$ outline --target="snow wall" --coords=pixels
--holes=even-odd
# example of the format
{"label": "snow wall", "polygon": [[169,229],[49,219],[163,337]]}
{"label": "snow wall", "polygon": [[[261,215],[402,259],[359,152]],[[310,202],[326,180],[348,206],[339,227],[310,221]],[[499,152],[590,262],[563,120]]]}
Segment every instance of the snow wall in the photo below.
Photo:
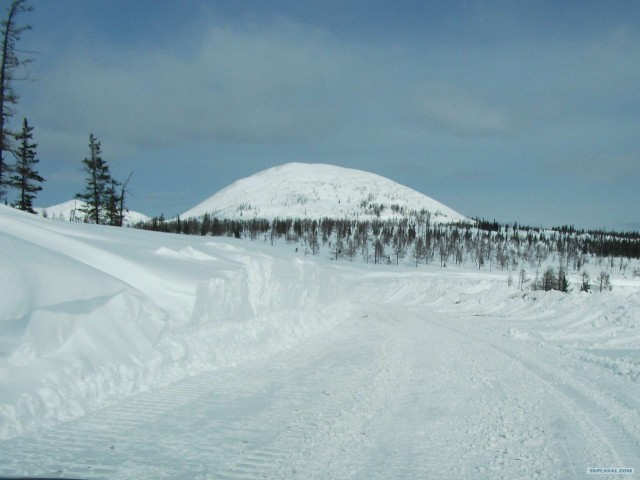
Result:
{"label": "snow wall", "polygon": [[45,220],[0,205],[0,421],[0,438],[8,438],[87,413],[124,397],[203,371],[252,359],[267,357],[331,326],[349,316],[348,303],[342,300],[340,280],[313,261],[289,255],[267,255],[247,242],[170,235],[91,225],[78,225]]}

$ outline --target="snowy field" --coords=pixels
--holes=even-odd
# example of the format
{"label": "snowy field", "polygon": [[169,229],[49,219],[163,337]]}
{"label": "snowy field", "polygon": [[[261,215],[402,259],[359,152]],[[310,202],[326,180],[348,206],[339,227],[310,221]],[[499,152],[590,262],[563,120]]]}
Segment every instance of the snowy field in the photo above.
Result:
{"label": "snowy field", "polygon": [[[452,268],[373,265],[330,261],[328,251],[312,258],[291,247],[216,237],[188,237],[135,230],[52,221],[0,207],[0,476],[29,476],[138,479],[309,478],[531,479],[634,478],[640,477],[640,279],[612,274],[613,291],[579,293],[579,276],[571,277],[572,293],[520,291],[507,283],[507,273]],[[589,474],[589,468],[633,468],[635,473],[611,475]]]}

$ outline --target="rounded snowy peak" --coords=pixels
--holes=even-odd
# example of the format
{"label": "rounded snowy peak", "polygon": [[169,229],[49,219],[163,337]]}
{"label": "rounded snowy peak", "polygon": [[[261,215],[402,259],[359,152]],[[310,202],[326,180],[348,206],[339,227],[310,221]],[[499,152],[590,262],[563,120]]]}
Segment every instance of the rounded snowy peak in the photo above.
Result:
{"label": "rounded snowy peak", "polygon": [[375,218],[386,219],[395,217],[414,216],[427,212],[431,214],[432,221],[443,223],[467,221],[467,218],[434,199],[379,175],[359,170],[324,164],[291,163],[271,168],[235,182],[181,215],[181,218],[200,217],[206,214],[219,218],[240,219],[262,218],[266,219],[281,218],[344,218],[365,220]]}

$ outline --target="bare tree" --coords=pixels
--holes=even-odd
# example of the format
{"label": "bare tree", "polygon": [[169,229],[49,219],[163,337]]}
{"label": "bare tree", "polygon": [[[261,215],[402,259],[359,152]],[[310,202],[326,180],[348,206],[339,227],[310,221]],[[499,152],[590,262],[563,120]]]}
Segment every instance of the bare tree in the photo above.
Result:
{"label": "bare tree", "polygon": [[127,178],[121,185],[120,193],[117,198],[118,202],[118,216],[119,226],[123,226],[126,211],[128,211],[125,206],[126,200],[125,202],[125,197],[129,192],[127,188],[133,174],[131,171]]}
{"label": "bare tree", "polygon": [[336,260],[343,255],[343,249],[344,249],[342,237],[338,235],[337,236],[334,245],[330,248],[330,252],[334,260]]}
{"label": "bare tree", "polygon": [[415,243],[413,251],[413,255],[412,255],[415,260],[416,267],[417,267],[420,260],[424,255],[424,243],[422,237],[418,237]]}
{"label": "bare tree", "polygon": [[392,243],[392,247],[396,260],[396,265],[399,265],[399,260],[405,257],[406,251],[403,238],[397,234],[393,238]]}
{"label": "bare tree", "polygon": [[25,0],[13,0],[7,12],[7,16],[1,23],[0,35],[2,39],[1,50],[2,57],[0,61],[0,199],[3,195],[4,175],[6,168],[4,153],[11,149],[10,140],[11,133],[7,127],[8,121],[15,112],[11,106],[17,103],[18,98],[12,88],[11,82],[16,79],[16,70],[30,63],[30,59],[22,60],[18,57],[17,44],[23,32],[32,28],[28,25],[18,26],[15,18],[21,13],[32,11],[32,7],[27,5]]}
{"label": "bare tree", "polygon": [[383,242],[382,242],[379,238],[375,240],[374,247],[374,263],[376,264],[380,262],[381,262],[382,258],[385,254],[385,250]]}
{"label": "bare tree", "polygon": [[519,273],[519,290],[523,290],[524,285],[526,282],[527,281],[526,270],[522,267]]}

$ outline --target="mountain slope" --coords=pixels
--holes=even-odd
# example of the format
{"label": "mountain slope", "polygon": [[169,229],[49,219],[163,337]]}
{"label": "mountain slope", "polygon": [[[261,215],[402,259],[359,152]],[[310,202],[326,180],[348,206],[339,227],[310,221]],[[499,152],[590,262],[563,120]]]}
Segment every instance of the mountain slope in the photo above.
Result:
{"label": "mountain slope", "polygon": [[[75,200],[75,199],[48,207],[40,208],[35,208],[36,212],[41,216],[56,220],[83,222],[84,215],[80,210],[85,203],[80,200]],[[150,217],[139,212],[128,210],[124,216],[124,222],[126,226],[132,225],[138,222],[150,221]]]}
{"label": "mountain slope", "polygon": [[414,190],[381,176],[364,171],[323,164],[291,163],[271,168],[237,181],[181,215],[181,218],[200,217],[207,213],[220,218],[242,219],[259,218],[319,218],[323,217],[368,219],[377,218],[385,219],[406,215],[415,215],[422,210],[430,211],[433,221],[441,223],[467,221],[465,217],[443,204]]}

